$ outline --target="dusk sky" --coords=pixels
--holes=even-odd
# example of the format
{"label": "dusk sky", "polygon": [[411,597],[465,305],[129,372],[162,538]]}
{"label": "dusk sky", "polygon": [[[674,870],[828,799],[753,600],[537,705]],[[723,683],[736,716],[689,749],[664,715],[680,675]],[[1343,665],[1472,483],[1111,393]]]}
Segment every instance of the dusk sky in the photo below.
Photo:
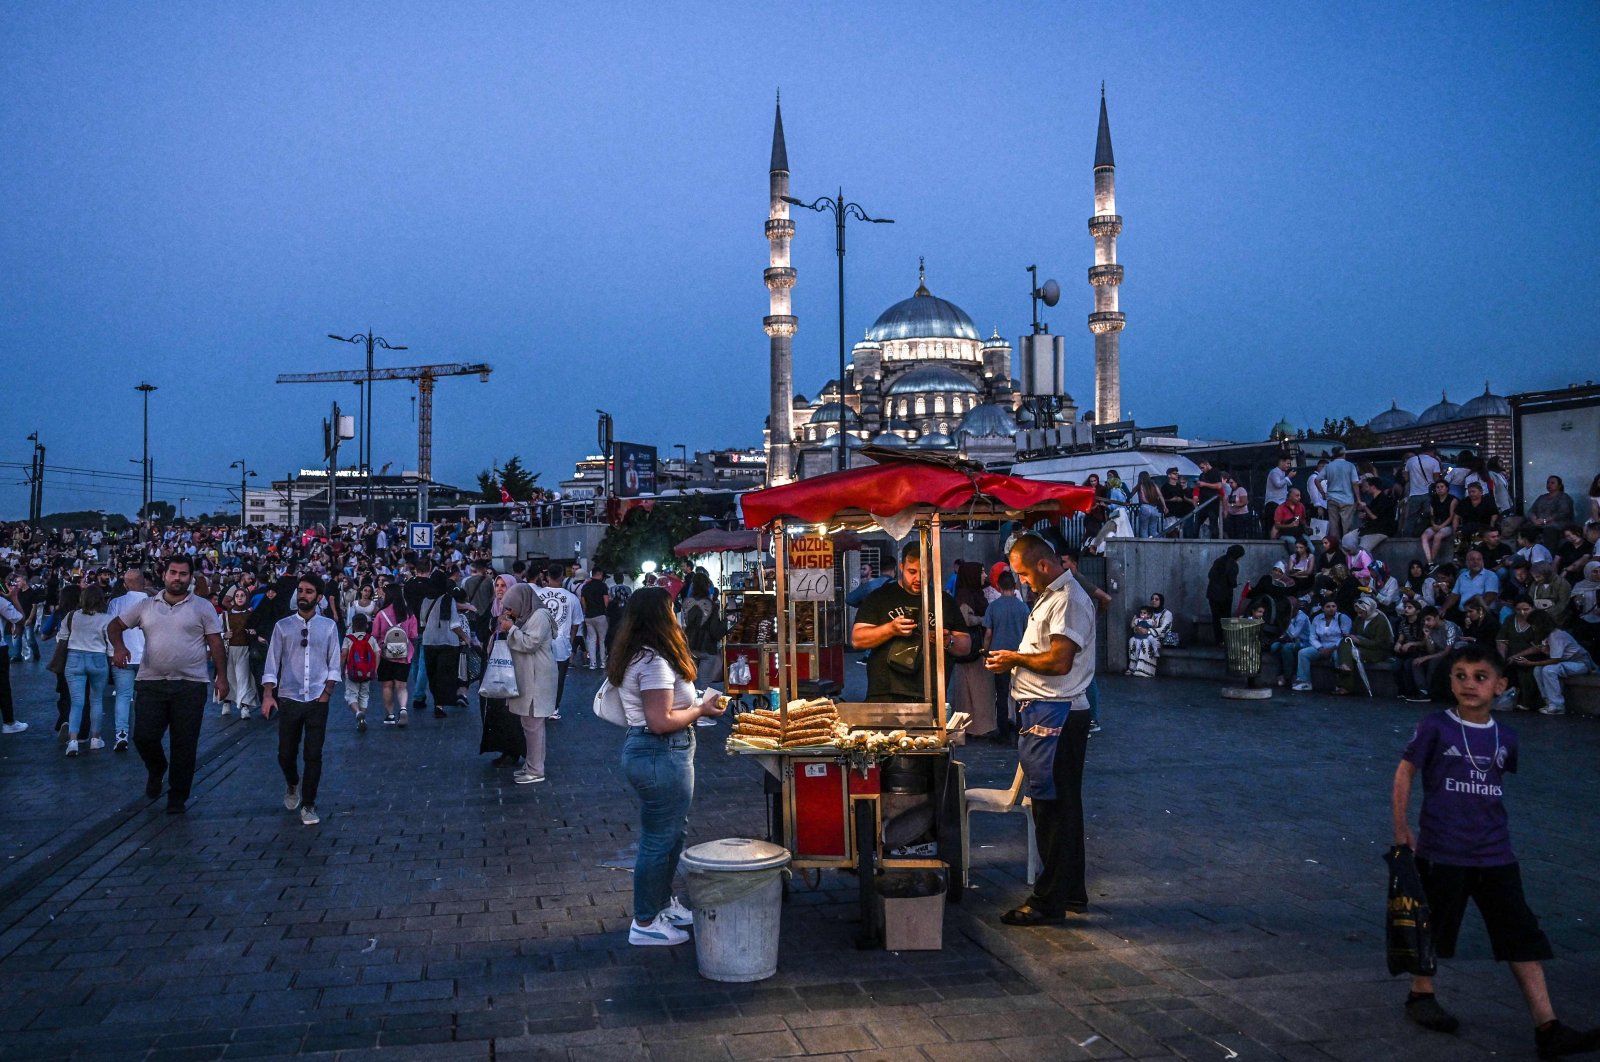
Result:
{"label": "dusk sky", "polygon": [[[484,359],[495,376],[441,381],[435,405],[435,478],[468,486],[477,471],[517,453],[553,487],[594,444],[596,406],[612,412],[619,440],[696,448],[759,445],[767,403],[766,178],[774,92],[781,88],[794,195],[809,199],[837,190],[897,224],[851,228],[846,331],[854,342],[882,309],[913,292],[924,254],[930,289],[1015,342],[1029,321],[1027,264],[1060,281],[1064,297],[1046,319],[1067,340],[1069,392],[1091,405],[1091,167],[1100,84],[1105,81],[1118,169],[1124,406],[1135,419],[1198,437],[1260,439],[1280,416],[1299,424],[1451,399],[1556,387],[1600,376],[1600,7],[1590,3],[1277,5],[958,3],[796,5],[36,2],[0,6],[0,341],[10,386],[0,461],[26,462],[37,429],[53,465],[137,473],[140,379],[154,383],[152,449],[158,475],[232,483],[228,462],[245,457],[264,480],[320,463],[320,421],[333,399],[355,412],[354,386],[275,386],[276,372],[357,368],[363,352],[324,337],[372,329],[410,351],[381,357],[380,366]],[[795,388],[810,396],[836,372],[836,288],[831,217],[797,211]],[[409,384],[377,385],[376,464],[416,466]],[[139,484],[50,474],[45,509],[136,509]],[[202,511],[226,505],[219,490],[158,484],[156,495]],[[0,516],[26,514],[22,470],[0,467]]]}

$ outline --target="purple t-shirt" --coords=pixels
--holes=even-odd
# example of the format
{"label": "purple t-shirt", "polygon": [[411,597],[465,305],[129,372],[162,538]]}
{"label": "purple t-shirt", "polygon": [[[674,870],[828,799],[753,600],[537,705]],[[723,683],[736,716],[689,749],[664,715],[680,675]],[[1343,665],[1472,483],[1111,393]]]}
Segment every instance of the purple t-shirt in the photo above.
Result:
{"label": "purple t-shirt", "polygon": [[1510,842],[1508,816],[1502,800],[1504,774],[1517,771],[1517,734],[1492,720],[1481,725],[1461,720],[1452,709],[1428,714],[1418,724],[1402,758],[1418,768],[1424,782],[1417,855],[1442,864],[1476,867],[1502,866],[1516,862]]}

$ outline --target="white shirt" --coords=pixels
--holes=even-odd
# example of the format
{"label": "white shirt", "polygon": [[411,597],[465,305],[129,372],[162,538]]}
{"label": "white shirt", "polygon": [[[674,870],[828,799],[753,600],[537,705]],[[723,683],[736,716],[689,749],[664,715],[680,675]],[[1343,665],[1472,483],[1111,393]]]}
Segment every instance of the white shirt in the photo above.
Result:
{"label": "white shirt", "polygon": [[[1067,675],[1044,675],[1019,666],[1011,672],[1011,692],[1016,699],[1061,701],[1079,698],[1085,693],[1094,676],[1096,618],[1093,600],[1069,571],[1065,571],[1040,596],[1034,605],[1018,652],[1026,654],[1044,653],[1050,649],[1052,636],[1064,636],[1077,646],[1072,666]],[[1087,701],[1080,707],[1087,709]]]}
{"label": "white shirt", "polygon": [[1268,472],[1266,487],[1263,498],[1267,504],[1275,506],[1286,501],[1288,492],[1292,485],[1292,479],[1289,474],[1275,467]]}
{"label": "white shirt", "polygon": [[263,671],[262,684],[276,686],[278,696],[284,699],[304,702],[315,701],[323,695],[328,683],[341,680],[340,655],[341,642],[337,624],[326,616],[314,615],[308,623],[296,613],[282,619],[274,626]]}
{"label": "white shirt", "polygon": [[644,650],[634,657],[626,669],[622,685],[619,691],[628,725],[642,727],[646,725],[643,703],[643,691],[663,689],[673,691],[671,708],[686,708],[696,699],[697,693],[693,684],[677,675],[666,661],[651,650]]}
{"label": "white shirt", "polygon": [[1432,484],[1442,467],[1437,458],[1420,452],[1408,458],[1404,466],[1406,476],[1408,497],[1416,497],[1428,494]]}
{"label": "white shirt", "polygon": [[[107,615],[113,618],[119,617],[139,603],[149,598],[150,594],[140,591],[129,591],[110,600],[107,605]],[[124,645],[128,652],[131,665],[137,665],[142,661],[145,639],[144,631],[137,627],[129,627],[123,634]]]}
{"label": "white shirt", "polygon": [[561,587],[535,587],[545,608],[550,614],[555,626],[555,634],[552,648],[557,662],[570,660],[572,651],[572,629],[576,617],[582,617],[581,602],[576,595]]}

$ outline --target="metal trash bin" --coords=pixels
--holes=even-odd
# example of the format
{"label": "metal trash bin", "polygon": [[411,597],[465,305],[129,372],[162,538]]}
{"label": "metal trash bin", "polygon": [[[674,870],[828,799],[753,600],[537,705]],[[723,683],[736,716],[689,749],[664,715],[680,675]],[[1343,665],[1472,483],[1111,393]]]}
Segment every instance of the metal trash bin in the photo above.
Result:
{"label": "metal trash bin", "polygon": [[684,851],[680,861],[688,876],[690,900],[694,915],[694,937],[699,974],[710,980],[726,982],[750,982],[772,977],[777,971],[782,902],[783,876],[791,859],[789,851],[778,845],[754,839],[733,838],[699,844]]}
{"label": "metal trash bin", "polygon": [[1271,696],[1270,688],[1258,687],[1256,683],[1262,667],[1260,636],[1263,621],[1252,617],[1235,617],[1221,619],[1229,671],[1244,676],[1246,681],[1246,688],[1227,688],[1223,690],[1223,696],[1238,699],[1265,699]]}

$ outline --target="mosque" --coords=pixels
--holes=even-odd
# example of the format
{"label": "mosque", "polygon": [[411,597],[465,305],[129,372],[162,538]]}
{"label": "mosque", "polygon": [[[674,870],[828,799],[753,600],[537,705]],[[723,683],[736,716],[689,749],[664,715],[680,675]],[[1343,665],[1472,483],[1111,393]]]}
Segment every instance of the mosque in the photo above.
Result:
{"label": "mosque", "polygon": [[[797,276],[790,262],[789,169],[780,105],[775,117],[769,178],[771,205],[766,227],[770,263],[763,276],[769,291],[769,315],[763,319],[770,345],[772,390],[767,435],[769,481],[775,484],[836,469],[841,426],[847,452],[870,445],[954,453],[987,465],[1009,464],[1015,458],[1017,433],[1034,422],[1013,373],[1013,347],[996,330],[985,340],[962,307],[930,291],[924,263],[920,262],[915,292],[884,310],[853,348],[843,381],[829,380],[809,398],[792,390],[792,341],[798,326],[789,298]],[[1123,268],[1115,262],[1115,241],[1123,220],[1115,212],[1109,126],[1102,94],[1095,160],[1095,215],[1088,224],[1095,243],[1095,264],[1088,270],[1096,301],[1088,322],[1095,339],[1097,400],[1107,404],[1103,422],[1121,419],[1117,339],[1125,321],[1116,301]],[[1055,394],[1052,414],[1070,421],[1077,413],[1069,395]]]}

